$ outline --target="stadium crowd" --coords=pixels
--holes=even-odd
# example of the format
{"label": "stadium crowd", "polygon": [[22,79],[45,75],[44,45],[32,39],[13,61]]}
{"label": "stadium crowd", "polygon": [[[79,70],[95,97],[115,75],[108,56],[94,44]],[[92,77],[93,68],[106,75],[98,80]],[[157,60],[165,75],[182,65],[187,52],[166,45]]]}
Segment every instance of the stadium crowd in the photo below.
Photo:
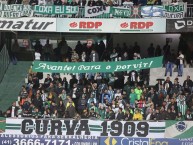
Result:
{"label": "stadium crowd", "polygon": [[59,5],[76,6],[104,6],[102,5],[109,6],[117,6],[124,5],[124,3],[130,5],[159,5],[173,3],[183,2],[187,2],[191,4],[192,2],[189,0],[95,0],[77,0],[69,0],[71,1],[65,0],[7,0],[7,4],[29,4],[33,6],[36,5],[43,5],[41,4],[48,5]]}
{"label": "stadium crowd", "polygon": [[[40,83],[40,80],[43,79],[43,74],[34,72],[30,69],[29,71],[27,84],[21,87],[18,97],[18,101],[14,102],[2,115],[6,117],[17,117],[50,118],[65,118],[84,119],[86,118],[104,120],[156,120],[193,120],[193,82],[189,76],[183,76],[185,79],[183,84],[179,84],[177,76],[175,80],[170,80],[170,76],[165,79],[167,80],[158,79],[156,86],[148,86],[148,71],[144,70],[137,71],[104,73],[100,72],[93,74],[94,73],[80,74],[71,74],[72,78],[68,81],[65,77],[62,79],[58,73],[48,74],[44,79],[44,83]],[[52,46],[48,39],[44,47],[38,41],[34,47],[36,52],[35,59],[49,61],[51,58],[51,53],[55,54],[54,61],[75,62],[87,62],[108,61],[114,61],[140,59],[140,46],[135,42],[134,46],[128,47],[125,43],[121,47],[118,43],[111,53],[105,46],[104,42],[93,44],[89,41],[85,44],[81,44],[79,40],[76,46],[76,48],[72,50],[68,45],[64,37],[53,52]],[[155,49],[152,43],[148,49],[148,57],[151,57],[164,55],[164,65],[166,65],[166,76],[168,70],[167,66],[169,62],[176,63],[168,59],[170,55],[170,48],[167,42],[163,49],[163,54],[159,44]],[[183,62],[182,52],[174,60]],[[179,66],[180,73],[179,77],[182,77],[183,72]],[[124,81],[127,75],[127,82]]]}
{"label": "stadium crowd", "polygon": [[[92,7],[99,6],[101,10],[104,9],[106,10],[106,7],[110,6],[115,7],[121,7],[128,8],[130,12],[131,11],[131,7],[135,7],[136,8],[135,13],[138,13],[137,8],[139,8],[142,6],[151,5],[149,6],[156,5],[178,5],[181,3],[187,3],[187,11],[186,15],[189,17],[192,17],[192,7],[193,1],[189,0],[2,0],[3,5],[4,4],[16,4],[31,5],[33,10],[37,8],[33,7],[34,6],[39,5],[38,11],[42,11],[43,12],[42,14],[38,14],[34,13],[35,18],[36,17],[60,17],[77,18],[92,17],[92,18],[96,17],[107,18],[122,17],[126,17],[124,16],[117,16],[109,15],[108,13],[101,15],[97,15],[98,12],[95,12],[95,8],[92,9],[94,9],[94,13],[96,13],[96,16],[86,16],[85,14],[86,10],[88,7]],[[75,14],[50,14],[46,14],[46,9],[49,7],[43,7],[46,6],[55,6],[53,5],[62,6],[77,6],[77,13]],[[142,15],[138,15],[138,17],[145,17]],[[64,9],[62,8],[59,10],[61,11]],[[17,8],[12,8],[15,9]]]}

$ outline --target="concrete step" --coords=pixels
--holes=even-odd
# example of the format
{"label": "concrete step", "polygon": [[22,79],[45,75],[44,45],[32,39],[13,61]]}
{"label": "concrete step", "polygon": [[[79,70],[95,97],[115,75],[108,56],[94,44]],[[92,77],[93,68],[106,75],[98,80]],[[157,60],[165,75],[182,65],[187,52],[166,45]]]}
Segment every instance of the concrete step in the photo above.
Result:
{"label": "concrete step", "polygon": [[179,77],[178,76],[178,73],[176,72],[174,72],[174,70],[175,66],[173,69],[172,76],[171,78],[169,72],[166,77],[165,74],[165,68],[154,68],[150,70],[150,80],[149,84],[152,85],[154,85],[158,82],[155,80],[160,79],[166,79],[167,76],[169,76],[171,81],[173,82],[173,80],[178,77],[180,84],[182,85],[184,81],[187,77],[189,75],[192,80],[193,78],[193,68],[184,68],[183,72],[184,70],[184,72],[182,77]]}

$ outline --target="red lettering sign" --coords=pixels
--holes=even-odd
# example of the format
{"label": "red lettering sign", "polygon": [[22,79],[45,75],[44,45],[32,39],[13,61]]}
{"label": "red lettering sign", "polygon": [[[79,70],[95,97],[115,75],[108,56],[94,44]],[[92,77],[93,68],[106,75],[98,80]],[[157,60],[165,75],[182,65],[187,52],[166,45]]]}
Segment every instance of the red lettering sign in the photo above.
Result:
{"label": "red lettering sign", "polygon": [[149,29],[152,25],[153,27],[153,22],[131,22],[130,25],[130,29]]}
{"label": "red lettering sign", "polygon": [[102,22],[79,22],[79,28],[95,28],[95,29],[99,28],[102,24]]}

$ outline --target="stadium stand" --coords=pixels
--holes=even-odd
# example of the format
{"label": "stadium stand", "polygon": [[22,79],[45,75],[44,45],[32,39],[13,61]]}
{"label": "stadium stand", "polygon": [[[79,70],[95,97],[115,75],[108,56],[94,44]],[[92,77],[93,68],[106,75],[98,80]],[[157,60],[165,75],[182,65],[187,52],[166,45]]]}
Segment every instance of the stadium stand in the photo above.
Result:
{"label": "stadium stand", "polygon": [[[95,145],[109,145],[124,144],[125,139],[130,144],[138,144],[135,142],[140,142],[140,144],[166,144],[170,141],[174,144],[174,142],[182,142],[182,138],[189,138],[187,142],[192,143],[193,125],[192,127],[193,115],[193,48],[192,37],[186,40],[185,32],[192,31],[193,19],[193,2],[189,0],[102,0],[82,0],[78,1],[56,0],[10,0],[0,3],[1,13],[0,30],[10,31],[8,36],[5,41],[7,48],[3,47],[0,56],[0,132],[6,133],[1,135],[0,144],[11,144],[13,141],[20,145],[48,145],[60,143],[65,144],[80,145],[81,141],[89,143],[91,142]],[[109,63],[118,64],[126,62],[132,62],[143,61],[160,58],[158,64],[160,64],[159,68],[154,68],[150,65],[144,69],[138,69],[119,71],[103,72],[102,68],[99,72],[93,72],[89,71],[85,73],[79,72],[72,73],[62,72],[54,72],[54,73],[42,71],[38,72],[34,71],[34,66],[39,63],[66,64],[73,64],[88,63],[92,64],[101,63]],[[149,42],[153,40],[144,39],[149,44],[148,48],[140,47],[137,41],[131,44],[124,43],[120,45],[114,46],[113,37],[106,33],[148,33],[161,34],[159,33],[181,34],[178,47],[171,50],[170,43],[176,40],[168,37],[164,40],[167,44],[160,44],[159,39],[155,42]],[[72,33],[71,37],[76,34],[84,32],[91,36],[90,33],[100,33],[106,37],[104,42],[102,39],[96,41],[92,38],[83,41],[78,41],[79,34],[73,41],[76,40],[78,45],[71,47],[65,37],[68,33]],[[117,20],[115,25],[120,28],[112,27],[113,31],[105,29],[111,28],[110,20]],[[54,32],[60,33],[60,39],[57,35],[53,34],[54,40],[49,37]],[[18,61],[19,56],[25,60],[29,60],[33,59],[33,61]],[[156,142],[160,138],[167,138],[167,143],[163,140]],[[179,140],[169,140],[172,138],[180,138]],[[6,135],[10,135],[8,140],[6,140]],[[34,33],[42,33],[41,36]],[[103,24],[104,27],[97,29]],[[26,30],[31,32],[25,34]],[[70,143],[72,137],[74,142]],[[68,26],[68,30],[64,29]],[[155,48],[154,44],[158,44]],[[147,49],[146,53],[143,52]]]}
{"label": "stadium stand", "polygon": [[[187,76],[187,73],[183,73],[183,77],[173,74],[173,79],[164,76],[166,68],[160,68],[159,74],[162,78],[155,74],[154,70],[158,71],[158,69],[151,70],[150,73],[143,71],[137,71],[108,73],[67,74],[57,73],[36,73],[29,69],[28,76],[25,81],[26,84],[21,87],[18,97],[17,102],[12,104],[4,114],[7,117],[16,117],[49,118],[88,118],[104,120],[110,120],[114,119],[119,120],[186,120],[192,120],[191,111],[192,113],[192,80]],[[75,62],[84,61],[91,61],[95,62],[100,61],[112,61],[137,59],[136,54],[140,48],[136,46],[133,47],[133,55],[128,55],[128,51],[127,48],[115,49],[112,51],[108,50],[104,55],[99,48],[106,46],[101,42],[98,46],[93,44],[87,50],[88,45],[77,44],[75,51],[66,46],[61,44],[67,44],[64,37],[60,43],[59,42],[59,55],[55,54],[58,57],[51,57],[65,61]],[[36,47],[35,52],[43,52],[34,58],[44,60],[46,54],[40,48],[42,47]],[[155,77],[150,77],[150,83],[152,78],[158,81],[158,83],[149,84],[149,75]],[[17,77],[8,68],[8,72],[14,76],[10,78],[16,78],[20,79],[25,76]],[[168,52],[164,54],[164,58],[166,65],[170,60],[166,60]],[[172,62],[174,65],[178,58],[177,56]],[[17,64],[14,69],[21,70]],[[23,68],[23,63],[19,65]],[[150,57],[154,57],[155,53]],[[66,50],[64,53],[62,49]],[[44,46],[48,47],[49,45]]]}

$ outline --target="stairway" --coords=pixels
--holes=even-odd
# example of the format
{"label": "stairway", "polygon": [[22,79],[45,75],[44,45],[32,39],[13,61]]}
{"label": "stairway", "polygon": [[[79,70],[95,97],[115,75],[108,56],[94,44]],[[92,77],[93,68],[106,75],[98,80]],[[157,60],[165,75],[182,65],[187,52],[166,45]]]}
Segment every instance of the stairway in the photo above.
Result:
{"label": "stairway", "polygon": [[24,81],[27,74],[28,70],[29,69],[32,62],[28,61],[20,61],[16,64],[18,65],[12,65],[14,64],[10,63],[2,81],[0,84],[0,110],[5,111],[11,105],[13,101],[17,101],[17,97],[21,88],[22,85],[24,85],[25,81]]}
{"label": "stairway", "polygon": [[[165,68],[152,68],[154,69],[150,69],[150,80],[149,84],[151,85],[155,85],[157,83],[156,79],[166,79],[165,74]],[[189,74],[191,80],[193,80],[193,68],[184,68],[184,73],[182,77],[178,77],[179,81],[179,82],[182,86],[185,79],[186,79]],[[173,83],[175,81],[173,80],[177,77],[178,73],[173,71],[172,73],[172,77],[169,76],[170,75],[169,73],[166,75],[170,77],[170,79]],[[174,71],[174,68],[173,69]]]}

